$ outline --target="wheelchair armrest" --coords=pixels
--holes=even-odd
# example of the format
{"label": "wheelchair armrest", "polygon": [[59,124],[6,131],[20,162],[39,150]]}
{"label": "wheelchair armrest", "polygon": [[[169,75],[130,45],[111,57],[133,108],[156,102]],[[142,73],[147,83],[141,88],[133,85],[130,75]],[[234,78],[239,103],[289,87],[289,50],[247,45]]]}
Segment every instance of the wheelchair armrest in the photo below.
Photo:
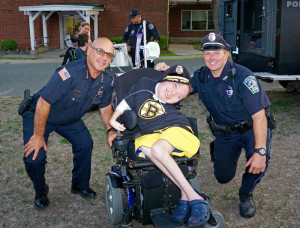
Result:
{"label": "wheelchair armrest", "polygon": [[131,130],[135,128],[137,124],[137,117],[136,113],[132,110],[126,110],[120,118],[121,118],[121,122],[123,123],[126,128],[126,129]]}

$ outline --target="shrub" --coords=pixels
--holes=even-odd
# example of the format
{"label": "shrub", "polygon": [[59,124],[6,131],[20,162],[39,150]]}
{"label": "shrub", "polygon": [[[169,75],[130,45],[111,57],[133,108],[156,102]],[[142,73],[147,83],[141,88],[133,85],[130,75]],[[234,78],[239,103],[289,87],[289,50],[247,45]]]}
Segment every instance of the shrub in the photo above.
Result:
{"label": "shrub", "polygon": [[11,39],[6,39],[8,40],[4,40],[0,42],[0,49],[3,50],[16,50],[17,46],[17,42],[16,41]]}
{"label": "shrub", "polygon": [[168,45],[168,37],[166,36],[160,35],[160,42],[159,43],[160,49],[167,49]]}
{"label": "shrub", "polygon": [[122,42],[122,37],[120,36],[116,37],[114,37],[110,38],[111,42],[118,44],[121,44]]}

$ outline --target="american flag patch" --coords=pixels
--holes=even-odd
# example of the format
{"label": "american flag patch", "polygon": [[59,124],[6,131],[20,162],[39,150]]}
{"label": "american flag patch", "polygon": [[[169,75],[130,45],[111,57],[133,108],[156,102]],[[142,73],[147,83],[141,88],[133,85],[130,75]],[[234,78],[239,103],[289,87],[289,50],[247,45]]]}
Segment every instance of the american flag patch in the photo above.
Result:
{"label": "american flag patch", "polygon": [[66,69],[67,68],[63,68],[63,69],[59,71],[59,74],[63,81],[64,81],[69,78],[71,77],[69,73]]}

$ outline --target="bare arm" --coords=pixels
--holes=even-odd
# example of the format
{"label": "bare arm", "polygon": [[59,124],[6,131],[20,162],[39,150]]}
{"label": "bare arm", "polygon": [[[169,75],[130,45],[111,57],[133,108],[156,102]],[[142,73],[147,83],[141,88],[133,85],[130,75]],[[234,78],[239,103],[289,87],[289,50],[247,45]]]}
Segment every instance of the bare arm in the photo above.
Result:
{"label": "bare arm", "polygon": [[[267,120],[265,116],[265,110],[263,109],[258,112],[253,115],[252,114],[253,123],[253,127],[255,142],[255,148],[265,148],[266,150],[267,130]],[[262,156],[258,153],[254,153],[252,157],[249,160],[246,165],[246,167],[250,165],[249,173],[258,174],[264,171],[266,166],[266,156]]]}
{"label": "bare arm", "polygon": [[120,124],[117,120],[117,119],[121,114],[122,116],[122,112],[118,110],[115,110],[115,111],[112,117],[109,122],[111,126],[117,130],[121,131],[125,131],[126,129],[123,124]]}
{"label": "bare arm", "polygon": [[34,132],[31,138],[30,139],[24,147],[24,151],[25,157],[28,157],[34,150],[34,154],[32,159],[35,160],[38,154],[41,147],[43,147],[45,151],[47,151],[47,147],[45,142],[44,140],[44,136],[46,124],[50,111],[50,109],[51,105],[47,102],[41,97],[40,97],[37,103],[36,108],[34,120]]}
{"label": "bare arm", "polygon": [[116,109],[111,118],[109,122],[111,126],[115,128],[117,130],[121,131],[125,131],[126,129],[123,124],[120,124],[117,120],[120,115],[122,115],[125,110],[130,110],[130,108],[125,100],[123,99],[120,103],[116,108]]}
{"label": "bare arm", "polygon": [[[100,108],[101,117],[106,129],[107,130],[111,128],[111,124],[110,126],[109,121],[111,119],[113,112],[113,108],[111,104],[106,107],[102,108]],[[116,132],[112,131],[111,130],[108,134],[108,142],[110,146],[112,146],[112,142],[115,138],[116,136]]]}

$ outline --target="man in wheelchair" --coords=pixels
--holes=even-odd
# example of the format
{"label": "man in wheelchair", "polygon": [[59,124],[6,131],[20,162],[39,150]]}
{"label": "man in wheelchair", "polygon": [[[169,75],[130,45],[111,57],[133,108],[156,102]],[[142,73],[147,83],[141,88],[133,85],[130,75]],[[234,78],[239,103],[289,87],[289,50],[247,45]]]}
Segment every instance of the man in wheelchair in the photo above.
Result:
{"label": "man in wheelchair", "polygon": [[157,81],[149,78],[143,78],[136,83],[129,91],[127,95],[118,105],[109,123],[114,128],[119,131],[126,131],[125,126],[116,120],[127,110],[133,110],[137,116],[137,125],[140,130],[139,137],[135,138],[135,149],[136,153],[139,157],[146,158],[150,160],[180,189],[181,196],[176,207],[172,213],[172,220],[179,223],[186,223],[190,226],[197,226],[207,222],[209,218],[210,208],[210,204],[209,199],[206,195],[196,192],[186,178],[176,162],[172,157],[172,155],[181,157],[185,156],[189,158],[197,153],[200,145],[198,138],[194,135],[188,119],[181,113],[177,109],[175,104],[187,97],[191,91],[191,88],[189,80],[190,76],[188,71],[180,65],[176,65],[169,68],[164,74],[161,80]]}

